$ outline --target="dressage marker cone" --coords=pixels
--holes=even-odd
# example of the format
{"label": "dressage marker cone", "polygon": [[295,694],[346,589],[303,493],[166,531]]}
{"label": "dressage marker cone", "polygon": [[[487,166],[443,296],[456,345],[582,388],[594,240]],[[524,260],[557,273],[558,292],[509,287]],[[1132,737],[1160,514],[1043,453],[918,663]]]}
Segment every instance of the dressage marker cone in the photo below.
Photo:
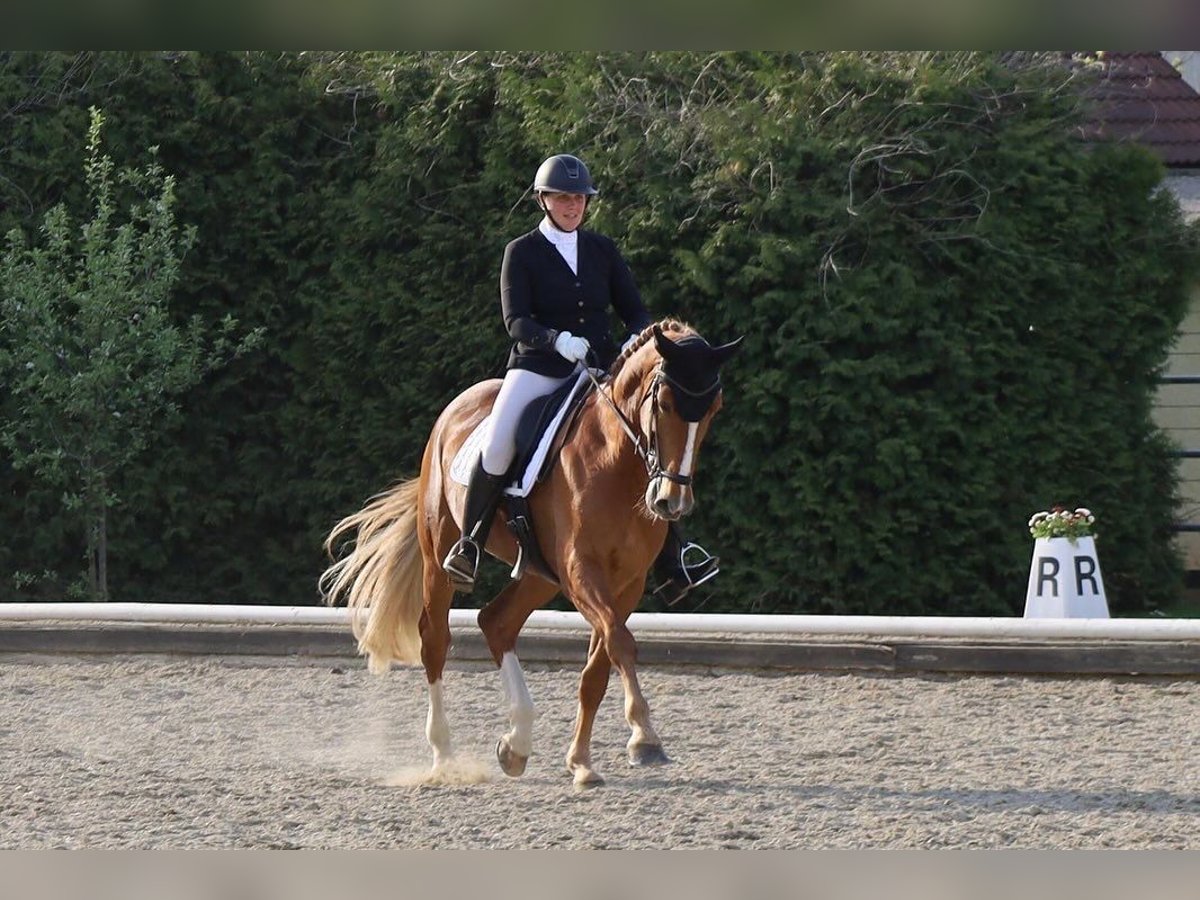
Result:
{"label": "dressage marker cone", "polygon": [[1036,538],[1028,583],[1024,618],[1109,618],[1109,612],[1093,536],[1075,538]]}

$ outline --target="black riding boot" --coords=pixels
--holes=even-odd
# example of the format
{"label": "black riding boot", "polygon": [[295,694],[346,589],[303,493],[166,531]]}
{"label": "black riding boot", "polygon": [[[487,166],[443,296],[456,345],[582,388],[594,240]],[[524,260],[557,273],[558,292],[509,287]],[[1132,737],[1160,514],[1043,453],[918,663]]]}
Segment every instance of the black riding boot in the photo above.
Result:
{"label": "black riding boot", "polygon": [[708,581],[719,573],[719,558],[710,554],[699,545],[685,540],[679,525],[673,522],[669,524],[667,538],[654,566],[656,577],[661,583],[654,593],[663,599],[668,606],[673,606],[693,588]]}
{"label": "black riding boot", "polygon": [[462,593],[470,593],[473,589],[480,558],[507,479],[506,475],[493,476],[484,469],[481,460],[477,460],[471,475],[466,494],[463,521],[463,535],[450,550],[443,563],[443,569],[450,577],[456,590]]}

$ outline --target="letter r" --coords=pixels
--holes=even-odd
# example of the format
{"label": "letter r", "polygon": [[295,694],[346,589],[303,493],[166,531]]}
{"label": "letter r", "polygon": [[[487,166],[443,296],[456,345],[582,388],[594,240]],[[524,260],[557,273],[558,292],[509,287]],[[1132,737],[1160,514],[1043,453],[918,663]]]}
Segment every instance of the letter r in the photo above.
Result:
{"label": "letter r", "polygon": [[1058,597],[1057,578],[1059,571],[1059,561],[1054,557],[1038,557],[1038,573],[1037,596],[1043,596],[1043,584],[1048,581],[1051,587],[1050,596]]}
{"label": "letter r", "polygon": [[1095,573],[1097,568],[1095,560],[1091,556],[1076,555],[1074,559],[1076,579],[1076,592],[1079,596],[1083,595],[1083,580],[1090,582],[1092,594],[1099,596],[1100,592],[1098,584],[1095,578]]}

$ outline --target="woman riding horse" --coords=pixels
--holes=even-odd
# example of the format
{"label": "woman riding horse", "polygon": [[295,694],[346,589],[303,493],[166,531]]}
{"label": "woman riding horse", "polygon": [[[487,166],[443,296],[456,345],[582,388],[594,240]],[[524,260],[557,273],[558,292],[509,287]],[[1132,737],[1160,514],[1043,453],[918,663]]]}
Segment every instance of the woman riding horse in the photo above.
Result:
{"label": "woman riding horse", "polygon": [[[562,384],[592,354],[611,369],[605,382],[585,398],[553,463],[527,498],[545,571],[523,571],[478,613],[478,623],[500,673],[511,727],[497,743],[497,757],[506,775],[521,775],[531,754],[534,708],[514,646],[531,613],[562,592],[593,630],[580,683],[576,724],[565,762],[578,787],[603,783],[590,758],[592,728],[613,668],[621,677],[631,735],[626,747],[630,763],[644,765],[667,761],[636,674],[636,642],[625,622],[643,599],[650,568],[671,569],[670,586],[677,596],[716,573],[715,557],[684,567],[682,555],[696,547],[681,540],[675,523],[694,508],[693,484],[702,444],[722,403],[721,366],[735,354],[741,340],[714,346],[685,324],[670,319],[651,325],[628,270],[611,240],[578,228],[595,188],[582,161],[557,155],[540,167],[534,189],[546,217],[539,229],[508,245],[501,284],[506,325],[516,341],[506,376],[473,385],[450,402],[433,425],[417,477],[402,481],[335,525],[324,544],[335,560],[319,580],[327,602],[348,604],[359,647],[373,672],[384,672],[392,662],[423,665],[430,693],[426,730],[436,774],[453,756],[443,677],[452,637],[448,623],[455,589],[470,589],[483,550],[513,565],[520,551],[511,530],[491,527],[503,482],[514,457],[513,427],[525,404]],[[491,430],[465,490],[451,474],[459,453],[490,414]],[[635,332],[618,353],[605,324],[610,303]],[[353,549],[339,553],[350,536]]]}
{"label": "woman riding horse", "polygon": [[[559,154],[546,159],[537,170],[532,193],[544,215],[537,228],[506,245],[500,281],[504,325],[513,342],[500,392],[492,409],[489,428],[469,479],[461,536],[442,563],[458,591],[471,592],[487,537],[516,454],[516,432],[522,413],[533,400],[551,394],[589,361],[606,370],[619,353],[610,333],[609,308],[614,308],[631,333],[621,349],[626,349],[651,322],[629,269],[611,238],[581,227],[591,198],[598,194],[585,164],[573,155]],[[718,559],[696,544],[685,541],[678,525],[673,522],[654,569],[661,586],[656,593],[672,606],[692,588],[711,579],[718,573]]]}

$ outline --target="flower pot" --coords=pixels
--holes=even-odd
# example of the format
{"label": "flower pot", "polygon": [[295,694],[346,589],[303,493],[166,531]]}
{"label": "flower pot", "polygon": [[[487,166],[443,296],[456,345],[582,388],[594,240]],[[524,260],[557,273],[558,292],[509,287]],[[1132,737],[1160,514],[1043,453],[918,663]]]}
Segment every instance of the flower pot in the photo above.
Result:
{"label": "flower pot", "polygon": [[1063,538],[1036,538],[1030,570],[1024,615],[1028,618],[1109,618],[1109,613],[1094,538],[1084,537],[1073,539]]}

